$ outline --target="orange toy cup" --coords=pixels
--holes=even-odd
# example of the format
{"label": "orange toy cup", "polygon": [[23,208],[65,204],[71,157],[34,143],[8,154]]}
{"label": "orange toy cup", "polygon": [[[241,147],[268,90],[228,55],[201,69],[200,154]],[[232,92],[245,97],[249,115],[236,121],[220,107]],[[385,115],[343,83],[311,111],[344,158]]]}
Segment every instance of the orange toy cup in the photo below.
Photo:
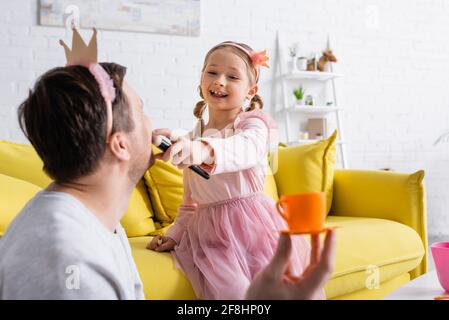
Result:
{"label": "orange toy cup", "polygon": [[288,232],[293,233],[318,233],[323,230],[326,210],[326,197],[324,192],[310,192],[308,193],[303,193],[291,195],[281,196],[276,205],[278,212],[287,223],[289,228]]}

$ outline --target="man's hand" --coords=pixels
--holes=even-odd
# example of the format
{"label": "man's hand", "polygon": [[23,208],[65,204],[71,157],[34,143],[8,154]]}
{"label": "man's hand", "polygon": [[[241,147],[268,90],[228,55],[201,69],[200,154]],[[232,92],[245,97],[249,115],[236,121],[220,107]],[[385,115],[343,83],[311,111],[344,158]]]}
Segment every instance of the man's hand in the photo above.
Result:
{"label": "man's hand", "polygon": [[318,235],[313,235],[312,239],[311,258],[310,263],[301,276],[297,277],[291,275],[289,267],[292,243],[289,235],[281,235],[276,252],[271,261],[253,280],[247,292],[247,299],[262,300],[278,300],[282,299],[291,300],[306,300],[315,299],[322,291],[325,285],[330,278],[334,269],[335,259],[335,231],[332,230],[327,233],[322,252],[320,249],[320,240]]}
{"label": "man's hand", "polygon": [[155,236],[147,245],[146,248],[152,250],[154,250],[160,252],[173,250],[173,249],[176,245],[176,241],[171,238],[164,236],[163,236],[157,235],[159,236]]}

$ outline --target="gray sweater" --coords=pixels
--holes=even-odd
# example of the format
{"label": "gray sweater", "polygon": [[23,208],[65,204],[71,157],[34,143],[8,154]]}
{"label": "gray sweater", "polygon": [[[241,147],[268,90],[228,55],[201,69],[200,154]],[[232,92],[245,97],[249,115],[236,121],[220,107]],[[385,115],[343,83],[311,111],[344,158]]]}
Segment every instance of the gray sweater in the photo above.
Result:
{"label": "gray sweater", "polygon": [[122,227],[118,225],[115,233],[110,232],[91,211],[75,198],[64,192],[50,192],[45,190],[38,193],[22,210],[9,227],[3,238],[0,239],[0,299],[144,299],[143,288],[131,252],[128,240]]}

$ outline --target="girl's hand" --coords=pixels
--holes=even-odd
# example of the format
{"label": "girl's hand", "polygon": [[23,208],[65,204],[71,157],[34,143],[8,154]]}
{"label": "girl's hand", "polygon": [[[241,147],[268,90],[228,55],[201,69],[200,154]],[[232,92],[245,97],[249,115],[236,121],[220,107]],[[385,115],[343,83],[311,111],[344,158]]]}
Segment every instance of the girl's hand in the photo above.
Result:
{"label": "girl's hand", "polygon": [[172,157],[172,163],[182,170],[192,165],[200,165],[204,163],[209,165],[213,164],[212,148],[207,143],[197,140],[190,140],[188,135],[179,135],[168,129],[162,128],[164,129],[155,129],[153,132],[153,137],[160,135],[166,136],[168,138],[172,141],[172,146],[168,148],[165,152],[161,153],[155,155],[155,158],[166,162]]}
{"label": "girl's hand", "polygon": [[167,150],[167,154],[169,151],[172,158],[172,163],[180,169],[182,170],[192,165],[211,164],[212,161],[211,156],[212,150],[210,146],[206,143],[199,140],[191,140],[184,136],[178,138],[174,144]]}
{"label": "girl's hand", "polygon": [[176,246],[176,242],[171,238],[164,236],[163,236],[157,235],[159,236],[155,236],[147,245],[146,248],[152,250],[154,250],[160,252],[174,250],[172,249]]}

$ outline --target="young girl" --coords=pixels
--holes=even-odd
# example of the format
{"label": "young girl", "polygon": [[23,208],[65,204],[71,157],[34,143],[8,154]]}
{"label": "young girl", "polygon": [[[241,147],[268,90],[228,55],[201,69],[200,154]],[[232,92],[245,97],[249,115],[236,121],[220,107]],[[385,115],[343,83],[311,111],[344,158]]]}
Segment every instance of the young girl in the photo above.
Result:
{"label": "young girl", "polygon": [[[204,63],[199,90],[203,100],[197,103],[193,113],[199,120],[199,125],[189,139],[180,137],[164,155],[164,161],[172,155],[174,164],[183,169],[196,163],[211,174],[209,181],[190,170],[184,170],[184,203],[180,206],[177,220],[165,236],[156,236],[147,247],[159,251],[172,250],[176,261],[188,277],[197,296],[206,299],[244,299],[247,288],[257,272],[267,265],[274,253],[281,229],[286,229],[286,225],[276,211],[274,201],[263,194],[269,139],[274,127],[272,120],[261,110],[263,105],[261,98],[257,95],[260,66],[267,66],[265,52],[256,53],[248,45],[232,42],[224,42],[214,47],[207,53]],[[303,237],[296,237],[291,266],[291,273],[299,275],[308,258],[309,246]],[[207,107],[209,115],[208,124],[204,126],[202,116]],[[246,101],[250,106],[244,107]]]}

